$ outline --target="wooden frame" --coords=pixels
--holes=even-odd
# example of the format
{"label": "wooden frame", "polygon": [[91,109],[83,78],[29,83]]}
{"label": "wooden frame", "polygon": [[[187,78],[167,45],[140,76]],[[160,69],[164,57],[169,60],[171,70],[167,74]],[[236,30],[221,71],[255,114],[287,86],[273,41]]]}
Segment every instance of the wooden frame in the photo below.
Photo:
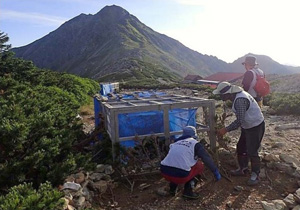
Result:
{"label": "wooden frame", "polygon": [[215,123],[215,104],[214,100],[210,99],[205,99],[196,97],[192,97],[177,95],[167,95],[159,96],[155,95],[155,96],[139,98],[101,101],[100,105],[104,119],[104,124],[107,131],[112,141],[113,158],[115,154],[114,147],[114,143],[127,140],[133,139],[137,136],[119,137],[119,126],[118,115],[121,114],[137,112],[156,111],[163,111],[164,133],[159,133],[144,135],[139,135],[140,139],[149,136],[164,136],[168,143],[170,139],[170,136],[175,135],[181,134],[183,131],[178,131],[170,132],[169,121],[169,110],[181,108],[194,108],[203,108],[203,110],[206,114],[206,118],[207,126],[197,122],[197,127],[196,125],[197,132],[208,132],[210,143],[212,150],[215,150],[216,146]]}

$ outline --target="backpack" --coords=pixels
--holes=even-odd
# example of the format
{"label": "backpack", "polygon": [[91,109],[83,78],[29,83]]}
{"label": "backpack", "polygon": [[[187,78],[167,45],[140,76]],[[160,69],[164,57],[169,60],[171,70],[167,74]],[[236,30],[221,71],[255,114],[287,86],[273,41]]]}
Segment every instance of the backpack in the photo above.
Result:
{"label": "backpack", "polygon": [[264,78],[266,77],[256,74],[256,83],[253,88],[254,88],[255,92],[256,90],[257,95],[263,97],[269,94],[270,92],[270,86],[269,82]]}

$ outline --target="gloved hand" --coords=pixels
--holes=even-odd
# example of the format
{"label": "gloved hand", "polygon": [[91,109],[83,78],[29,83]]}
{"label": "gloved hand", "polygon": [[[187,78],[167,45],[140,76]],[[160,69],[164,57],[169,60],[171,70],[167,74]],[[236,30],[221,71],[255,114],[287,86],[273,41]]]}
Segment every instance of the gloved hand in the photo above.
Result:
{"label": "gloved hand", "polygon": [[218,170],[217,168],[213,173],[217,182],[218,181],[221,179],[221,175]]}

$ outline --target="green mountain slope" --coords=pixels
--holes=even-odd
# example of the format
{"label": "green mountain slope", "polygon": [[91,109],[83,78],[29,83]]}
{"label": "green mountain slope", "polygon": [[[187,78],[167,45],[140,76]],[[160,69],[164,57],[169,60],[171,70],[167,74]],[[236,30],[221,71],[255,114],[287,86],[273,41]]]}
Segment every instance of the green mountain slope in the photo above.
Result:
{"label": "green mountain slope", "polygon": [[[26,46],[14,49],[16,56],[33,61],[37,66],[62,72],[66,72],[92,78],[100,78],[106,75],[113,74],[123,74],[138,69],[142,70],[151,64],[154,72],[163,69],[181,77],[191,73],[193,74],[208,75],[214,72],[229,70],[227,63],[213,56],[203,55],[186,47],[179,42],[165,35],[156,32],[142,23],[135,17],[120,7],[116,6],[107,6],[95,15],[88,15],[82,14],[68,21],[56,30],[44,37]],[[132,60],[138,61],[132,66]]]}
{"label": "green mountain slope", "polygon": [[[204,55],[188,48],[179,42],[163,34],[156,32],[141,22],[135,17],[119,6],[107,6],[94,15],[90,15],[82,14],[66,22],[56,30],[29,45],[13,49],[17,57],[21,57],[28,60],[32,60],[38,67],[50,69],[61,72],[66,72],[82,76],[100,80],[113,81],[117,78],[125,80],[137,79],[135,75],[139,72],[151,70],[151,73],[147,73],[148,76],[142,78],[149,78],[158,79],[158,75],[174,75],[171,77],[165,76],[166,81],[172,81],[176,78],[181,78],[189,74],[197,74],[204,77],[217,72],[244,72],[244,68],[241,64],[243,57],[239,58],[234,62],[229,64],[213,56]],[[291,74],[300,72],[300,67],[293,67],[282,65],[266,56],[258,55],[258,60],[262,68],[268,74]]]}

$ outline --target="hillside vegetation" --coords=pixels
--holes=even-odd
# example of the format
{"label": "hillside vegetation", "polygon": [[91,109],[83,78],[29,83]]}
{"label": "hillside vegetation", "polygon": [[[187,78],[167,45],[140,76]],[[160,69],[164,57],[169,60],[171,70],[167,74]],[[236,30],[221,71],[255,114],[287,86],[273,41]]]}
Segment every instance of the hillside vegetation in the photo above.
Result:
{"label": "hillside vegetation", "polygon": [[6,53],[1,54],[0,67],[1,65],[0,80],[0,120],[0,172],[0,190],[5,191],[9,187],[25,182],[31,182],[36,188],[39,184],[49,181],[54,185],[60,183],[65,176],[78,167],[85,167],[90,155],[79,152],[73,147],[79,139],[86,137],[81,128],[83,124],[76,118],[80,106],[89,102],[92,95],[98,91],[99,87],[97,82],[72,75],[59,73],[47,70],[41,70],[34,66],[31,62],[13,58],[11,53]]}

